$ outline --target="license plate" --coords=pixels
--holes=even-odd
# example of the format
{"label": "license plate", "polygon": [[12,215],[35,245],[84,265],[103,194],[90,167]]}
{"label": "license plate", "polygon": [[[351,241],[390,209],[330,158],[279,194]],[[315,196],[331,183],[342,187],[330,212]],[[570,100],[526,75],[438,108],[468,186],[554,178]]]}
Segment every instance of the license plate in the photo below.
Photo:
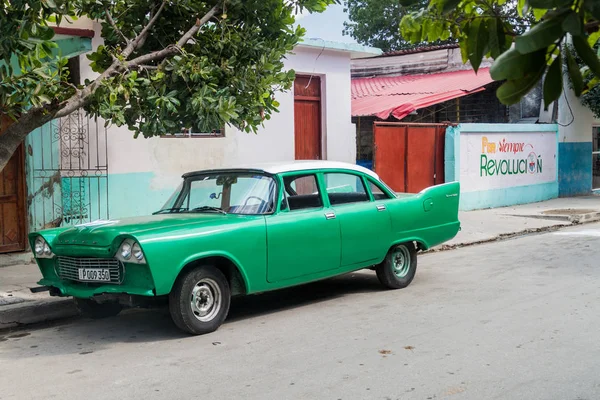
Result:
{"label": "license plate", "polygon": [[84,281],[106,282],[110,282],[110,273],[109,269],[87,268],[78,269],[79,276],[79,280]]}

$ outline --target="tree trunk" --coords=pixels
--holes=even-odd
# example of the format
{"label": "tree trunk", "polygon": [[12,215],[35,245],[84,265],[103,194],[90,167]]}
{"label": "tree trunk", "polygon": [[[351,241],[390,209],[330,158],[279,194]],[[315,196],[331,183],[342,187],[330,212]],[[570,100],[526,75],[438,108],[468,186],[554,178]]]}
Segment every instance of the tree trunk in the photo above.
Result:
{"label": "tree trunk", "polygon": [[0,136],[0,171],[2,171],[19,146],[30,132],[50,121],[54,118],[55,112],[44,113],[44,109],[37,109],[25,114],[15,122],[10,125]]}

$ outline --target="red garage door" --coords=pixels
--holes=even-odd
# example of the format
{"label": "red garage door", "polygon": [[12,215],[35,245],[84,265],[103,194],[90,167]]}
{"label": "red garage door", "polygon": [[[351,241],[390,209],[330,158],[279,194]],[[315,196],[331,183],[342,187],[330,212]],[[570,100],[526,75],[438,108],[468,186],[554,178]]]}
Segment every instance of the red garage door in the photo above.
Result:
{"label": "red garage door", "polygon": [[445,133],[447,125],[443,124],[415,124],[380,122],[374,122],[374,170],[392,189],[398,192],[416,193],[429,186],[444,183],[444,149]]}

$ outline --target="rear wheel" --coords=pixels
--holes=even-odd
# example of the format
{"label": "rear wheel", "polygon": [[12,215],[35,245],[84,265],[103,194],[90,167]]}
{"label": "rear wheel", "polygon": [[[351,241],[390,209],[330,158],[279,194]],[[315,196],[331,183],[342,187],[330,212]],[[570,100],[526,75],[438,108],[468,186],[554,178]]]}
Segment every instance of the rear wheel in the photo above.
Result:
{"label": "rear wheel", "polygon": [[412,242],[408,242],[392,247],[383,262],[376,267],[377,277],[382,284],[388,288],[394,289],[398,289],[406,287],[411,283],[416,273],[417,263],[417,255],[415,247]]}
{"label": "rear wheel", "polygon": [[110,317],[118,315],[122,310],[123,308],[121,304],[117,302],[98,303],[94,300],[88,299],[75,298],[75,303],[77,308],[84,317],[90,317],[88,318],[98,319]]}
{"label": "rear wheel", "polygon": [[183,331],[196,335],[206,334],[217,330],[224,321],[229,310],[231,296],[229,283],[221,271],[211,266],[203,266],[192,269],[180,276],[169,295],[169,307],[171,316],[176,326]]}

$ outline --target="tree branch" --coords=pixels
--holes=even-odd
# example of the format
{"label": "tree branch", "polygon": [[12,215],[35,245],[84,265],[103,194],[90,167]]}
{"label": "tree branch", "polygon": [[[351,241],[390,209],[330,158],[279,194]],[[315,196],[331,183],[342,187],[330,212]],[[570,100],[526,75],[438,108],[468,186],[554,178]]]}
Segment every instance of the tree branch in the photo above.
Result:
{"label": "tree branch", "polygon": [[180,39],[177,43],[177,46],[181,48],[183,46],[199,31],[200,27],[209,21],[217,12],[220,9],[219,5],[215,5],[211,10],[200,19],[197,20],[195,25],[186,32]]}
{"label": "tree branch", "polygon": [[[163,66],[166,58],[171,55],[175,54],[180,51],[183,46],[198,32],[200,28],[210,20],[217,13],[220,8],[219,5],[215,5],[201,18],[197,20],[195,24],[181,37],[175,45],[169,46],[163,50],[153,53],[157,57],[151,59],[150,61],[158,61],[160,57],[162,61],[158,68]],[[143,59],[144,55],[132,61],[136,61],[136,64],[142,64],[148,62],[148,60]],[[146,55],[149,56],[152,54]]]}
{"label": "tree branch", "polygon": [[600,21],[593,21],[586,24],[585,24],[584,28],[587,33],[591,33],[597,30],[597,29],[600,25]]}
{"label": "tree branch", "polygon": [[108,9],[106,7],[105,12],[107,20],[109,23],[113,28],[117,34],[121,36],[126,44],[130,43],[129,42],[128,38],[123,34],[117,26]]}
{"label": "tree branch", "polygon": [[[216,14],[220,7],[215,5],[211,10],[200,19],[197,20],[193,27],[186,32],[175,45],[171,45],[161,50],[139,56],[125,63],[121,63],[116,61],[88,86],[74,94],[70,99],[63,103],[65,105],[57,111],[52,118],[61,118],[69,114],[82,107],[89,102],[90,96],[103,81],[115,74],[121,72],[134,68],[138,68],[143,65],[147,69],[147,64],[154,61],[163,61],[167,58],[181,51],[181,47],[187,43],[200,28],[200,27],[206,23]],[[125,58],[129,56],[145,38],[161,12],[164,8],[166,2],[162,2],[161,6],[141,32],[134,40],[130,42],[122,54]]]}
{"label": "tree branch", "polygon": [[157,20],[160,15],[166,4],[166,1],[163,2],[157,11],[152,17],[146,26],[142,30],[138,36],[133,40],[132,40],[121,54],[126,60],[135,50],[143,45],[145,41],[150,30]]}
{"label": "tree branch", "polygon": [[[138,67],[144,64],[154,61],[161,61],[168,57],[178,53],[179,49],[174,45],[170,45],[164,49],[143,55],[133,59],[125,64],[125,68],[131,68]],[[148,66],[144,66],[145,68]]]}

